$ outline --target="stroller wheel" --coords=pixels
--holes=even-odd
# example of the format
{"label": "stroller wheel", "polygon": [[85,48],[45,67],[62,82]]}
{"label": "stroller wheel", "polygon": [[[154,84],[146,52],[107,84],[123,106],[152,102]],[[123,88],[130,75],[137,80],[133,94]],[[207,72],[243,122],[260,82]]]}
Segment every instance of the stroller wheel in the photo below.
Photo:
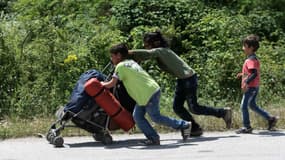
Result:
{"label": "stroller wheel", "polygon": [[53,144],[57,147],[62,147],[64,142],[63,138],[59,136],[58,137],[54,137],[53,142]]}
{"label": "stroller wheel", "polygon": [[99,133],[97,133],[93,134],[93,139],[94,137],[95,141],[97,141],[101,142],[106,145],[111,144],[112,144],[113,140],[110,134],[109,133],[105,133],[101,132]]}
{"label": "stroller wheel", "polygon": [[46,136],[47,141],[50,143],[52,143],[53,139],[55,138],[55,134],[51,131],[49,131]]}
{"label": "stroller wheel", "polygon": [[109,145],[113,143],[113,140],[110,134],[105,134],[103,140],[102,138],[102,143],[105,145]]}
{"label": "stroller wheel", "polygon": [[47,141],[50,141],[48,142],[53,143],[53,140],[54,138],[59,136],[60,132],[55,130],[56,129],[50,129],[47,134],[46,137]]}
{"label": "stroller wheel", "polygon": [[93,136],[94,140],[97,141],[103,141],[104,137],[104,133],[102,132],[98,133],[94,133]]}

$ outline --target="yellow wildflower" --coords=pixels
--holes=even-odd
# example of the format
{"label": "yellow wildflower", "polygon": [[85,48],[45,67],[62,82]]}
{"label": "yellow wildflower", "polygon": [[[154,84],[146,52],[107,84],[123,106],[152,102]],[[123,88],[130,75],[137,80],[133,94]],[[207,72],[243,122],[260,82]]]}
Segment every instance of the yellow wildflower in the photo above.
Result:
{"label": "yellow wildflower", "polygon": [[64,58],[64,63],[72,63],[72,62],[77,60],[78,59],[76,55],[74,54],[70,54],[70,56],[69,54],[65,60]]}

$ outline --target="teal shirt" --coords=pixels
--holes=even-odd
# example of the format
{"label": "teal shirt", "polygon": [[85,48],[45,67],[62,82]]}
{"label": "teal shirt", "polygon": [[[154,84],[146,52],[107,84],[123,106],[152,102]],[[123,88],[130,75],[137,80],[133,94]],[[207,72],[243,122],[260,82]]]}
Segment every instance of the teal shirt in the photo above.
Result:
{"label": "teal shirt", "polygon": [[132,50],[133,55],[134,53],[133,57],[135,60],[139,60],[156,59],[159,67],[163,70],[180,79],[188,78],[189,77],[196,73],[195,72],[187,63],[172,51],[171,49],[167,48],[156,48],[148,50],[146,49],[140,49]]}
{"label": "teal shirt", "polygon": [[137,64],[134,60],[125,60],[116,65],[115,71],[115,75],[113,76],[117,76],[118,79],[121,80],[125,87],[129,95],[135,100],[137,104],[141,106],[145,106],[148,102],[153,94],[157,91],[158,91],[160,87],[159,86],[151,77],[148,73],[143,70],[141,66]]}

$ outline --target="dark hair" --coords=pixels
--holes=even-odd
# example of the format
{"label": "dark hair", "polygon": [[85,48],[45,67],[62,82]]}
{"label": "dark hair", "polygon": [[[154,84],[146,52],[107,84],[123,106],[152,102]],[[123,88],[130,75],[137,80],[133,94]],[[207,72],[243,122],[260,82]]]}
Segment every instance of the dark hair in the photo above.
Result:
{"label": "dark hair", "polygon": [[162,35],[160,31],[156,31],[154,32],[150,32],[145,34],[143,38],[144,43],[146,43],[152,47],[150,48],[166,47],[168,47],[168,44],[166,40]]}
{"label": "dark hair", "polygon": [[259,46],[259,37],[257,35],[253,35],[253,34],[248,36],[242,40],[242,44],[245,45],[245,43],[248,47],[252,47],[255,49],[253,50],[254,52],[258,50]]}
{"label": "dark hair", "polygon": [[110,48],[110,53],[112,54],[116,54],[120,53],[123,58],[127,58],[128,56],[128,48],[126,44],[125,43],[121,43],[116,45],[115,45]]}

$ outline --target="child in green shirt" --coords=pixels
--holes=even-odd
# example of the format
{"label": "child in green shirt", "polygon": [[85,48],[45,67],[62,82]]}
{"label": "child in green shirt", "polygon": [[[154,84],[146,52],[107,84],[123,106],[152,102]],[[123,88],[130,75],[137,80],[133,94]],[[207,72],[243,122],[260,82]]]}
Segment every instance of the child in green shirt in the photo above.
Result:
{"label": "child in green shirt", "polygon": [[107,82],[102,82],[103,85],[108,88],[114,87],[118,80],[121,80],[125,87],[128,93],[136,102],[133,114],[134,119],[138,127],[144,134],[148,139],[142,143],[149,145],[160,145],[160,141],[159,136],[157,133],[145,117],[146,112],[154,122],[160,124],[177,129],[181,129],[183,139],[185,140],[189,137],[191,129],[191,123],[183,120],[178,120],[164,116],[160,114],[159,106],[160,96],[160,87],[148,73],[143,70],[141,66],[131,59],[127,59],[128,55],[128,47],[124,44],[119,44],[114,46],[110,50],[112,63],[115,65],[115,71],[113,75],[111,80]]}

